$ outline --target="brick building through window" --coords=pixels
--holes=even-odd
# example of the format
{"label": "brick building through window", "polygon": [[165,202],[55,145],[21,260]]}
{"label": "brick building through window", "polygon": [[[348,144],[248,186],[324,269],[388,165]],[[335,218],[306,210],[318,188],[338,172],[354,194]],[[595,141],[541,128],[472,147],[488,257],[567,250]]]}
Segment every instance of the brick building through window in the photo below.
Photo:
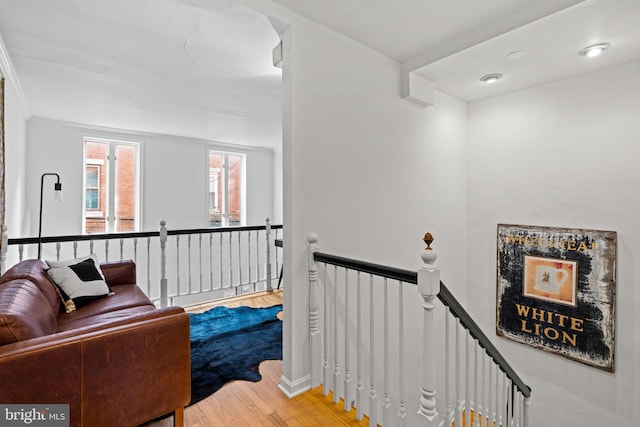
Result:
{"label": "brick building through window", "polygon": [[133,232],[139,229],[138,211],[139,177],[138,178],[139,144],[135,142],[120,141],[101,139],[85,138],[84,173],[84,232],[88,234],[118,232]]}
{"label": "brick building through window", "polygon": [[209,151],[209,224],[211,227],[230,226],[238,226],[243,224],[244,211],[243,195],[245,154],[239,154],[213,151]]}

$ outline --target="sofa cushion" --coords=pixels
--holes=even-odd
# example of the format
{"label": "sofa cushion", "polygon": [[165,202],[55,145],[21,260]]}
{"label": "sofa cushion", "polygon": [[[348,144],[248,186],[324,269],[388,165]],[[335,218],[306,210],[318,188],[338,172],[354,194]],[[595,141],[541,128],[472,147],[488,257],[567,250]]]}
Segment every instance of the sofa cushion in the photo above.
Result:
{"label": "sofa cushion", "polygon": [[70,316],[64,316],[59,319],[57,332],[61,332],[70,331],[82,328],[94,327],[98,327],[102,325],[107,326],[112,324],[125,323],[134,316],[144,313],[149,313],[157,311],[155,306],[144,305],[142,306],[136,306],[98,314],[81,318],[70,318]]}
{"label": "sofa cushion", "polygon": [[25,279],[15,279],[4,283],[0,287],[0,345],[11,343],[47,335],[55,332],[57,328],[56,315],[47,299],[35,284]]}
{"label": "sofa cushion", "polygon": [[15,279],[26,279],[38,286],[38,287],[48,302],[51,307],[51,310],[55,313],[59,312],[61,306],[62,298],[57,288],[45,271],[47,267],[43,261],[38,259],[27,259],[15,265],[6,272],[0,278],[0,287],[5,283]]}
{"label": "sofa cushion", "polygon": [[85,257],[85,258],[66,261],[46,261],[50,268],[46,271],[49,276],[59,288],[64,300],[66,312],[69,313],[84,305],[113,293],[105,281],[103,276],[95,260],[95,256]]}
{"label": "sofa cushion", "polygon": [[94,321],[90,318],[104,314],[128,309],[138,307],[143,307],[143,310],[153,310],[157,308],[142,291],[138,286],[131,284],[113,286],[115,295],[105,298],[100,299],[79,308],[71,313],[62,314],[57,318],[58,326],[58,331],[68,330],[71,325],[83,325],[85,321]]}

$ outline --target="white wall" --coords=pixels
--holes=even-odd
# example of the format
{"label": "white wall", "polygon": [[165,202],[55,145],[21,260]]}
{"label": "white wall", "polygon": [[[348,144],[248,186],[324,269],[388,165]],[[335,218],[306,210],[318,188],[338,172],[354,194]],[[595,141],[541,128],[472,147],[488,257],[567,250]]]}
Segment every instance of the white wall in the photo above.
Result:
{"label": "white wall", "polygon": [[90,136],[137,141],[141,142],[142,170],[142,231],[157,230],[161,219],[167,220],[167,226],[174,229],[208,227],[208,148],[246,153],[247,178],[247,225],[263,224],[266,217],[273,215],[274,190],[272,185],[273,179],[273,156],[271,150],[244,148],[207,141],[161,135],[128,132],[124,130],[102,129],[73,124],[33,119],[28,124],[28,208],[32,213],[31,235],[36,235],[39,198],[40,175],[45,172],[55,172],[60,174],[63,185],[64,200],[58,203],[53,200],[53,184],[56,178],[46,177],[44,202],[43,235],[80,234],[82,226],[82,174],[83,136]]}
{"label": "white wall", "polygon": [[637,193],[640,186],[640,61],[630,64],[557,82],[472,104],[470,108],[468,267],[467,295],[474,317],[486,331],[494,330],[496,301],[496,224],[501,223],[611,230],[618,232],[615,374],[607,373],[558,356],[495,337],[494,341],[533,390],[532,426],[632,426],[638,424],[640,395],[640,293],[637,288],[640,265],[640,198]]}
{"label": "white wall", "polygon": [[[466,225],[466,104],[440,93],[436,93],[436,107],[429,109],[422,109],[400,98],[400,64],[362,45],[299,17],[278,15],[276,10],[269,11],[292,25],[283,35],[284,53],[283,69],[284,137],[283,165],[284,169],[284,312],[287,317],[284,326],[284,369],[282,386],[289,394],[302,391],[308,379],[308,283],[307,238],[310,233],[318,234],[320,249],[324,252],[413,269],[420,267],[419,253],[424,245],[421,240],[426,230],[434,233],[443,271],[443,278],[455,292],[464,293]],[[414,293],[416,307],[420,308],[420,298]]]}
{"label": "white wall", "polygon": [[0,67],[5,77],[4,120],[5,156],[4,162],[5,172],[5,223],[9,227],[8,236],[20,236],[24,231],[25,184],[26,176],[26,124],[29,114],[21,94],[20,87],[7,56],[3,41],[0,37]]}

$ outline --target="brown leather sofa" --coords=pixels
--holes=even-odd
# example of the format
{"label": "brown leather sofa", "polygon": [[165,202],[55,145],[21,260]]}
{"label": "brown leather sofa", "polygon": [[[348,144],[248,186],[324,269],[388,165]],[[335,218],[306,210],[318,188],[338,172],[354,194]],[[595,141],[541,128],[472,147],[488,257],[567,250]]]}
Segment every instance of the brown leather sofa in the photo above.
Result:
{"label": "brown leather sofa", "polygon": [[0,278],[0,404],[70,404],[70,426],[105,427],[135,426],[173,412],[175,425],[183,426],[183,408],[190,402],[190,359],[189,318],[182,308],[174,307],[158,309],[136,285],[135,262],[128,261],[100,264],[105,280],[115,294],[91,302],[70,313],[61,310],[61,299],[54,284],[45,272],[46,264],[39,260],[26,260],[15,265]]}

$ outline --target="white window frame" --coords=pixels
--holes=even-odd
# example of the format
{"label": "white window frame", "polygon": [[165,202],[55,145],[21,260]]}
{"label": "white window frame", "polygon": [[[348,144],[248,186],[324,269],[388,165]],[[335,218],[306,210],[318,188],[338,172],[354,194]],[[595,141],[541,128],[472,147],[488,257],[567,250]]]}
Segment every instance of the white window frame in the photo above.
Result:
{"label": "white window frame", "polygon": [[[228,156],[234,156],[241,157],[241,164],[242,170],[241,174],[240,199],[240,226],[246,225],[246,218],[247,214],[246,209],[246,153],[226,151],[209,147],[207,151],[207,179],[210,180],[212,169],[210,166],[210,157],[212,154],[221,155],[223,159],[222,164],[221,176],[222,182],[222,221],[220,227],[232,227],[229,223],[229,206],[227,202],[229,199],[229,179]],[[211,207],[210,202],[210,181],[208,181],[207,190],[207,223],[210,227],[210,211]],[[233,226],[239,226],[234,224]]]}
{"label": "white window frame", "polygon": [[85,217],[102,217],[104,212],[100,209],[86,209],[86,198],[87,190],[94,187],[86,187],[87,171],[88,167],[96,167],[98,171],[98,181],[97,185],[98,195],[98,205],[99,207],[100,185],[100,178],[101,170],[104,166],[104,161],[100,159],[86,159],[84,171],[84,187],[83,194],[85,199],[84,204],[84,213]]}
{"label": "white window frame", "polygon": [[[142,227],[141,206],[141,142],[139,141],[114,139],[101,137],[85,136],[83,139],[83,157],[82,220],[82,233],[87,235],[85,217],[100,216],[106,212],[105,233],[113,233],[117,232],[115,229],[117,221],[115,214],[115,208],[117,205],[117,192],[111,190],[117,188],[117,172],[118,164],[116,154],[116,146],[123,145],[133,146],[136,150],[135,159],[135,167],[136,171],[134,183],[135,191],[135,213],[134,232],[140,231]],[[86,209],[86,167],[99,162],[106,170],[107,177],[105,190],[107,195],[104,208],[104,211],[97,212]],[[108,160],[106,166],[101,159],[87,159],[87,151],[86,147],[88,142],[93,142],[107,144],[108,148]]]}

